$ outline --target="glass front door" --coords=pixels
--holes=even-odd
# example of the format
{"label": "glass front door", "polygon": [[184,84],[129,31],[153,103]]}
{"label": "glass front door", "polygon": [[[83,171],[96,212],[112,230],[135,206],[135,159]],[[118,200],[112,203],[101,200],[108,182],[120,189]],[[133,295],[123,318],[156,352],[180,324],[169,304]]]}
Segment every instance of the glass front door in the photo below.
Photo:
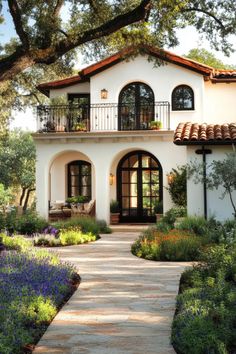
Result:
{"label": "glass front door", "polygon": [[154,222],[155,220],[154,206],[156,201],[162,200],[162,171],[161,166],[156,158],[152,155],[143,151],[129,153],[119,163],[117,172],[118,182],[117,189],[119,203],[121,212],[120,219],[123,222]]}

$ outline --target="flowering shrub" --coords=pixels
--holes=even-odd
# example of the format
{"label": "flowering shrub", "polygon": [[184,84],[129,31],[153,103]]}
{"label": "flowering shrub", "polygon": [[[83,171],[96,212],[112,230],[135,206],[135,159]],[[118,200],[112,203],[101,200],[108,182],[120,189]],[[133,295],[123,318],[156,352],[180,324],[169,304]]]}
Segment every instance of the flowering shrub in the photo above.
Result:
{"label": "flowering shrub", "polygon": [[52,246],[50,247],[60,246],[73,245],[85,243],[97,240],[97,236],[92,234],[93,233],[83,233],[79,227],[73,226],[75,227],[69,227],[66,229],[57,230],[56,228],[49,227],[44,231],[50,231],[51,229],[52,233],[50,234],[41,234],[34,237],[34,245],[39,246]]}
{"label": "flowering shrub", "polygon": [[198,259],[200,249],[204,242],[201,238],[196,236],[190,232],[173,229],[165,233],[157,231],[153,228],[150,234],[141,236],[132,246],[132,253],[139,257],[154,260],[181,261],[185,261],[194,260]]}
{"label": "flowering shrub", "polygon": [[70,265],[61,263],[56,255],[51,255],[45,251],[38,251],[30,248],[26,251],[21,252],[15,251],[5,251],[1,253],[0,260],[0,353],[12,354],[13,353],[22,353],[22,347],[27,344],[36,342],[45,330],[47,326],[56,314],[57,309],[72,292],[71,280],[75,273],[75,269]]}

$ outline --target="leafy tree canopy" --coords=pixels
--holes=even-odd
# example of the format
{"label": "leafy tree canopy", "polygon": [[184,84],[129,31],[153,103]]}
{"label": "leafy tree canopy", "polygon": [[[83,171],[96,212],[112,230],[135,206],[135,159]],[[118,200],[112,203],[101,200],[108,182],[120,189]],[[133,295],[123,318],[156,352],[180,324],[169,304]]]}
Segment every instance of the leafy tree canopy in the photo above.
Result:
{"label": "leafy tree canopy", "polygon": [[185,55],[185,57],[190,59],[195,60],[199,62],[210,66],[214,68],[221,69],[228,69],[235,70],[236,68],[236,66],[230,65],[225,64],[212,53],[203,48],[193,48],[195,49],[191,49],[187,55]]}
{"label": "leafy tree canopy", "polygon": [[5,189],[10,187],[18,192],[19,188],[21,193],[20,198],[20,205],[27,205],[30,193],[35,189],[35,165],[36,155],[34,143],[30,133],[19,131],[13,131],[1,140],[0,147],[0,183],[4,185]]}
{"label": "leafy tree canopy", "polygon": [[[143,42],[156,45],[162,48],[164,45],[171,46],[178,44],[175,30],[190,25],[194,25],[200,33],[204,33],[216,49],[222,49],[227,55],[231,51],[231,47],[227,40],[228,36],[235,33],[236,21],[235,0],[131,0],[96,0],[53,0],[49,1],[39,0],[7,0],[7,5],[13,21],[17,35],[15,39],[3,47],[0,63],[0,80],[13,79],[15,75],[36,64],[52,64],[64,55],[77,47],[81,46],[84,51],[100,57],[107,54],[107,50],[115,50],[121,46]],[[3,10],[0,18],[4,18]],[[4,1],[0,0],[1,8]]]}
{"label": "leafy tree canopy", "polygon": [[0,0],[0,23],[5,21],[6,11],[10,13],[15,28],[16,38],[12,38],[8,43],[1,42],[4,36],[0,36],[0,114],[1,129],[4,130],[12,107],[21,108],[23,104],[31,104],[43,99],[35,90],[35,86],[40,83],[60,78],[72,73],[73,61],[76,57],[76,47],[89,60],[100,59],[126,46],[147,43],[161,48],[165,46],[172,47],[178,44],[176,29],[192,25],[196,27],[199,32],[205,35],[216,49],[221,50],[228,54],[232,51],[232,47],[228,41],[229,36],[235,33],[236,21],[235,0],[112,0],[49,0]]}

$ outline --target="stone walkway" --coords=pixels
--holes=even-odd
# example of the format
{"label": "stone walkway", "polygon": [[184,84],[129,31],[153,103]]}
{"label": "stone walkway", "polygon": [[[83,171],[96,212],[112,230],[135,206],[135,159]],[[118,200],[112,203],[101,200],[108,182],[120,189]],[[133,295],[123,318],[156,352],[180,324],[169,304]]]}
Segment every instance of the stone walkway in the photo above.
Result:
{"label": "stone walkway", "polygon": [[79,246],[71,246],[58,249],[61,258],[75,264],[82,279],[80,286],[69,301],[57,315],[36,347],[33,353],[94,354],[169,354],[175,353],[170,343],[171,324],[175,309],[175,298],[178,292],[179,280],[181,274],[188,263],[158,262],[148,261],[137,258],[130,253],[130,245],[139,235],[133,232],[125,233],[117,232],[109,235],[105,235],[97,242]]}

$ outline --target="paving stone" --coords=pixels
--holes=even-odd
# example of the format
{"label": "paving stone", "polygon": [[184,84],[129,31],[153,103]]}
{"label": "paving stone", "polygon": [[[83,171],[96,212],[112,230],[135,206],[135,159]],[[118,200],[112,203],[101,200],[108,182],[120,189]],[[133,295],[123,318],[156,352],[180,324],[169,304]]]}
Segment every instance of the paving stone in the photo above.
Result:
{"label": "paving stone", "polygon": [[35,348],[34,353],[62,354],[175,354],[174,350],[170,343],[171,325],[175,309],[175,300],[178,290],[180,275],[189,263],[173,262],[156,262],[139,259],[130,253],[131,244],[138,237],[138,233],[132,232],[116,232],[109,235],[102,235],[101,239],[94,243],[78,246],[61,247],[56,250],[62,260],[71,262],[75,265],[82,279],[80,286],[68,302],[57,315]]}

